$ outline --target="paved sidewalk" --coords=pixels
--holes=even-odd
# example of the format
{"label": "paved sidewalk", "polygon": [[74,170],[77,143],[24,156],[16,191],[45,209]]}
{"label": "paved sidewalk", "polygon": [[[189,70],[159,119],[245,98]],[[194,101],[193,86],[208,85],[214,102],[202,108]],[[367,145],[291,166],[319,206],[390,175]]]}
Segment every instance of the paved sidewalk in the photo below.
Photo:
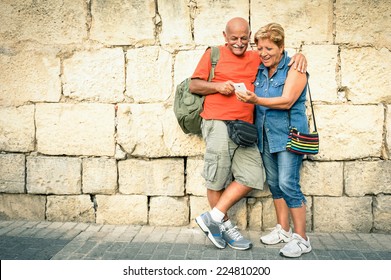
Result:
{"label": "paved sidewalk", "polygon": [[[82,223],[7,221],[0,221],[0,260],[7,260],[236,260],[279,260],[286,259],[278,255],[279,250],[283,245],[266,246],[259,242],[260,233],[255,231],[244,231],[243,234],[252,241],[254,246],[251,250],[243,251],[234,250],[228,247],[222,250],[215,248],[199,228],[181,227],[126,226],[102,225]],[[391,234],[337,233],[308,233],[314,251],[298,259],[313,260],[391,260]]]}

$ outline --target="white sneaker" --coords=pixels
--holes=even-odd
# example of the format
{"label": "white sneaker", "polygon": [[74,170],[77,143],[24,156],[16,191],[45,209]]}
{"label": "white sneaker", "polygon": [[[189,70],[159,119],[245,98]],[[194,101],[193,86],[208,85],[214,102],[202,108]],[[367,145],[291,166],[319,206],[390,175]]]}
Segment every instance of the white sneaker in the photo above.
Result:
{"label": "white sneaker", "polygon": [[295,258],[296,257],[300,257],[302,254],[311,252],[312,248],[310,244],[310,241],[308,236],[307,235],[308,240],[306,240],[299,235],[295,233],[292,236],[292,240],[283,247],[280,251],[280,255],[287,257]]}
{"label": "white sneaker", "polygon": [[277,244],[281,242],[288,242],[291,240],[292,236],[292,229],[290,228],[288,232],[285,231],[280,224],[277,224],[273,231],[266,235],[261,237],[260,240],[263,243],[268,245],[272,245]]}

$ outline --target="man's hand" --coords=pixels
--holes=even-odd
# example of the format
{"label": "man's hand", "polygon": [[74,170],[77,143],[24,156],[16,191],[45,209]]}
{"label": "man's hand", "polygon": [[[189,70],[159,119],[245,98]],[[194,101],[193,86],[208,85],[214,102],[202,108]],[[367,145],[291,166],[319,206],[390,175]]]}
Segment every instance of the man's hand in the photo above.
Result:
{"label": "man's hand", "polygon": [[302,73],[306,73],[307,69],[307,61],[304,55],[300,53],[296,53],[291,59],[288,65],[289,66],[293,65],[294,69]]}
{"label": "man's hand", "polygon": [[218,83],[217,87],[216,85],[217,92],[221,93],[220,94],[228,96],[228,95],[233,94],[235,90],[232,81],[225,81],[227,82]]}

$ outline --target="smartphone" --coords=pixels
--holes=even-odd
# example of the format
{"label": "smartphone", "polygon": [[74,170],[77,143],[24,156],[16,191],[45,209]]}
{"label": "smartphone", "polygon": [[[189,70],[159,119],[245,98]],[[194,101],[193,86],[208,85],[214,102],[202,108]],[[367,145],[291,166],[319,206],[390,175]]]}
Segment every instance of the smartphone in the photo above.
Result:
{"label": "smartphone", "polygon": [[234,85],[235,91],[242,92],[246,92],[247,88],[246,90],[246,87],[244,83],[234,83]]}

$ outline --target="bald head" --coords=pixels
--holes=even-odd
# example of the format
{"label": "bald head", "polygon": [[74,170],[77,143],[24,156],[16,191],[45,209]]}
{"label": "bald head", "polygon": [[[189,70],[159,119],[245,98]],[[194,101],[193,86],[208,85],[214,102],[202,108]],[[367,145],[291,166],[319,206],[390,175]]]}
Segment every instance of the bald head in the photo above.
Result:
{"label": "bald head", "polygon": [[236,17],[229,20],[223,33],[228,48],[234,55],[240,56],[244,54],[247,49],[249,42],[251,34],[249,25],[248,21],[240,17]]}
{"label": "bald head", "polygon": [[240,30],[244,32],[249,33],[250,29],[248,21],[243,18],[239,17],[235,17],[228,21],[225,30],[225,32],[228,33],[238,30]]}

